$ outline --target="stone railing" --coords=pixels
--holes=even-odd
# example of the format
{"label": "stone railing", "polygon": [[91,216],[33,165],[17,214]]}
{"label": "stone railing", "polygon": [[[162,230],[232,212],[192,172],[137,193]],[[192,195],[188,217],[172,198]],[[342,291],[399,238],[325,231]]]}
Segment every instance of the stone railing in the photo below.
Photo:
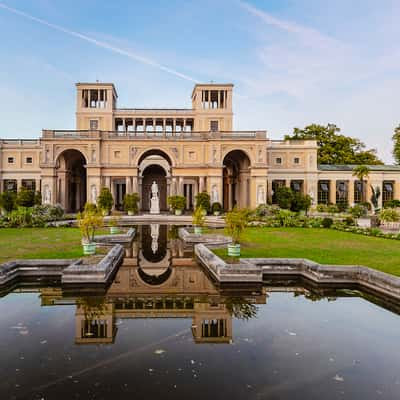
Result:
{"label": "stone railing", "polygon": [[42,139],[111,139],[115,140],[122,139],[148,139],[155,140],[186,140],[197,139],[206,140],[211,139],[218,140],[235,140],[258,139],[267,139],[266,131],[236,131],[212,132],[184,131],[157,131],[153,132],[145,131],[106,131],[74,130],[43,130],[42,135]]}

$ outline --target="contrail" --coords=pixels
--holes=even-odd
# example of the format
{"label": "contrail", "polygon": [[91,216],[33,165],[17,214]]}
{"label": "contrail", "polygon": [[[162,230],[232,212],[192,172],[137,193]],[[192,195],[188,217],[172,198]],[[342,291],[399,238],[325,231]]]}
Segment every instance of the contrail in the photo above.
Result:
{"label": "contrail", "polygon": [[127,57],[131,59],[153,67],[188,81],[197,83],[198,80],[166,66],[160,64],[150,59],[126,50],[114,46],[106,42],[97,40],[93,38],[75,31],[70,30],[61,26],[48,22],[47,21],[36,17],[14,8],[10,7],[5,4],[0,2],[0,8],[4,9],[10,12],[41,24],[50,28],[78,38],[93,44],[97,46]]}

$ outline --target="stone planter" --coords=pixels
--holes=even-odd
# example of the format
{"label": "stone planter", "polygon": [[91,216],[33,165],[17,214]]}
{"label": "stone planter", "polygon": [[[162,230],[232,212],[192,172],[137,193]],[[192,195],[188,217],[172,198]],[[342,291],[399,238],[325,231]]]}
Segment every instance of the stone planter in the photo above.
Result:
{"label": "stone planter", "polygon": [[195,226],[194,229],[194,233],[198,235],[202,234],[202,227],[200,226]]}
{"label": "stone planter", "polygon": [[109,210],[102,210],[102,215],[105,216],[109,216],[110,212]]}
{"label": "stone planter", "polygon": [[239,257],[240,255],[240,244],[228,244],[228,256],[235,257]]}
{"label": "stone planter", "polygon": [[219,216],[221,214],[220,211],[214,211],[213,215],[215,216]]}
{"label": "stone planter", "polygon": [[182,215],[182,210],[180,210],[176,209],[175,211],[175,215],[178,216]]}
{"label": "stone planter", "polygon": [[202,215],[205,216],[207,215],[207,210],[203,209],[202,211]]}
{"label": "stone planter", "polygon": [[127,212],[128,216],[134,216],[134,211],[132,211],[128,210]]}
{"label": "stone planter", "polygon": [[86,255],[94,255],[96,252],[96,243],[82,243],[83,250],[83,254]]}
{"label": "stone planter", "polygon": [[118,234],[120,232],[119,227],[112,226],[114,227],[110,227],[110,234]]}

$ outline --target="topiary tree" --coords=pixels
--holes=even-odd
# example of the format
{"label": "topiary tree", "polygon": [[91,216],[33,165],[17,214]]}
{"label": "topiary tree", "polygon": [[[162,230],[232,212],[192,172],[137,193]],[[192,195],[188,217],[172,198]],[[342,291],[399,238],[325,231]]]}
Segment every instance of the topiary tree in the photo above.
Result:
{"label": "topiary tree", "polygon": [[248,223],[249,213],[247,209],[238,209],[234,208],[234,209],[226,214],[225,219],[226,227],[225,229],[227,234],[232,237],[233,244],[238,244],[241,238],[242,234]]}
{"label": "topiary tree", "polygon": [[218,214],[222,212],[222,207],[221,203],[217,202],[214,202],[211,207],[211,212],[215,214],[216,213]]}
{"label": "topiary tree", "polygon": [[107,187],[102,187],[99,195],[97,199],[97,202],[99,209],[106,213],[109,213],[113,207],[114,201],[113,197],[110,191]]}
{"label": "topiary tree", "polygon": [[129,194],[126,194],[123,201],[124,210],[128,212],[136,214],[138,213],[138,209],[139,195],[138,193],[133,193]]}
{"label": "topiary tree", "polygon": [[307,212],[309,209],[312,203],[312,201],[311,197],[300,192],[295,192],[297,193],[293,193],[293,196],[290,209],[295,212],[303,211]]}
{"label": "topiary tree", "polygon": [[201,206],[207,213],[209,212],[211,207],[210,202],[210,195],[205,191],[199,193],[195,196],[196,206],[196,207],[200,207]]}
{"label": "topiary tree", "polygon": [[292,204],[293,198],[294,197],[293,192],[289,187],[286,187],[282,186],[277,189],[275,194],[277,203],[281,209],[290,209]]}
{"label": "topiary tree", "polygon": [[15,192],[11,191],[6,191],[0,194],[0,208],[7,212],[7,213],[12,211],[15,207],[15,202],[16,196]]}
{"label": "topiary tree", "polygon": [[33,190],[28,189],[24,187],[21,187],[17,194],[16,199],[16,203],[18,206],[25,207],[33,207],[35,198],[35,194]]}

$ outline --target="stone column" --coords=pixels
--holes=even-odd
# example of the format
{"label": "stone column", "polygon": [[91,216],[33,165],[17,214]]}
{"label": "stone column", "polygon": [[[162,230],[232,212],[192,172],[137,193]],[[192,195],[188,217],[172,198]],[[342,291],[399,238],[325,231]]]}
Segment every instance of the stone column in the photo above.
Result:
{"label": "stone column", "polygon": [[[35,179],[35,191],[41,191],[41,179],[39,178],[40,179]],[[1,192],[1,187],[0,190]]]}
{"label": "stone column", "polygon": [[183,177],[179,177],[178,183],[179,182],[178,186],[179,186],[178,190],[179,192],[178,194],[182,196],[183,196],[184,179]]}
{"label": "stone column", "polygon": [[111,177],[109,176],[105,176],[104,179],[104,187],[108,188],[111,192]]}
{"label": "stone column", "polygon": [[205,178],[204,176],[200,176],[199,179],[199,192],[203,192],[205,189]]}
{"label": "stone column", "polygon": [[132,192],[134,193],[138,193],[138,180],[137,176],[133,176],[132,179]]}
{"label": "stone column", "polygon": [[127,194],[131,194],[132,192],[132,178],[129,176],[128,176],[124,179],[126,179],[126,192]]}
{"label": "stone column", "polygon": [[333,204],[337,203],[336,202],[336,180],[332,179],[329,182],[329,202]]}
{"label": "stone column", "polygon": [[115,206],[117,194],[116,191],[116,186],[112,178],[111,179],[111,191],[114,202],[114,204],[112,208],[112,210],[115,210]]}
{"label": "stone column", "polygon": [[173,196],[177,194],[177,179],[176,177],[172,177],[172,182],[171,186],[172,184],[171,191],[171,196]]}
{"label": "stone column", "polygon": [[348,183],[348,202],[350,207],[353,207],[354,205],[354,180],[349,180]]}

